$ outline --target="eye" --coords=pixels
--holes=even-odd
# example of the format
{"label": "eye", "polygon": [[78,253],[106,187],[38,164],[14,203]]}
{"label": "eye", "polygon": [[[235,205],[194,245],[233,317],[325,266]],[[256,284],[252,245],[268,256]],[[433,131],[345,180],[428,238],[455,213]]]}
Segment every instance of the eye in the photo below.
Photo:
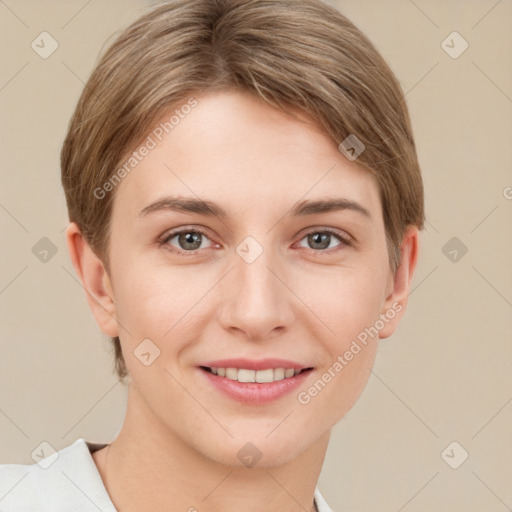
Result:
{"label": "eye", "polygon": [[331,244],[335,237],[340,243],[334,247],[344,246],[351,246],[353,243],[353,239],[347,235],[342,234],[336,231],[329,229],[323,229],[311,231],[303,238],[300,240],[307,240],[308,248],[317,249],[322,252],[333,247]]}
{"label": "eye", "polygon": [[[182,255],[195,255],[200,249],[211,248],[214,244],[209,238],[205,232],[196,228],[185,228],[164,234],[162,238],[158,241],[159,245],[164,247],[171,252]],[[324,228],[311,231],[304,236],[300,241],[306,240],[309,247],[317,252],[331,252],[326,250],[335,247],[353,245],[353,240],[350,236],[343,234],[331,229]],[[206,239],[213,243],[206,247],[203,243]],[[340,242],[333,246],[332,243],[336,239]],[[177,247],[171,242],[176,239]]]}
{"label": "eye", "polygon": [[[187,255],[193,255],[197,250],[205,248],[203,242],[205,238],[209,240],[205,232],[197,229],[183,229],[165,234],[159,241],[159,245],[163,246],[170,251],[175,253]],[[176,238],[177,247],[170,243]]]}

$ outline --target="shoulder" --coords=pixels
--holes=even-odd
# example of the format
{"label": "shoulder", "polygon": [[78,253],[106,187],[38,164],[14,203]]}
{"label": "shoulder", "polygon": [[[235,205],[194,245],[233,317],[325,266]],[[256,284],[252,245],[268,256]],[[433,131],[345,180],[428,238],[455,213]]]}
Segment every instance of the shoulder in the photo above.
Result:
{"label": "shoulder", "polygon": [[82,437],[70,445],[56,452],[47,442],[43,449],[33,454],[37,461],[33,464],[0,464],[0,511],[5,512],[53,512],[75,510],[85,511],[94,510],[115,511],[109,499],[89,450],[88,443]]}
{"label": "shoulder", "polygon": [[15,464],[0,464],[0,510],[3,512],[26,512],[38,510],[40,500],[38,499],[36,487],[33,480],[33,465]]}

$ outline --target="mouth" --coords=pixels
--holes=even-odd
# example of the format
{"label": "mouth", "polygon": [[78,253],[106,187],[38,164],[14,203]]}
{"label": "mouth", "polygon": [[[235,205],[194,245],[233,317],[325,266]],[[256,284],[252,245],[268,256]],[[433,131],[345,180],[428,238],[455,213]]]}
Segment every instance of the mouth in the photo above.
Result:
{"label": "mouth", "polygon": [[248,406],[260,406],[275,401],[289,394],[305,383],[314,371],[314,367],[300,368],[287,368],[283,367],[267,368],[260,364],[260,369],[253,369],[230,367],[207,366],[203,365],[196,367],[199,374],[204,376],[206,385],[219,392],[225,397]]}
{"label": "mouth", "polygon": [[217,367],[200,366],[199,368],[204,371],[213,375],[230,380],[242,383],[256,383],[263,384],[276,382],[289,379],[301,374],[309,372],[314,369],[311,367],[301,369],[287,368],[270,368],[258,370],[231,367],[227,368]]}

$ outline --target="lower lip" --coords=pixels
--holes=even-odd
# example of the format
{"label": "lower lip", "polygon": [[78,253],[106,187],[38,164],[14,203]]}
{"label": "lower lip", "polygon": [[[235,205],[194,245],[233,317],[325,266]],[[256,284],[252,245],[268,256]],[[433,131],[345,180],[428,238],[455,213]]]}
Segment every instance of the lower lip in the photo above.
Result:
{"label": "lower lip", "polygon": [[233,399],[246,404],[263,404],[276,400],[300,386],[303,382],[310,374],[312,370],[304,371],[292,377],[269,383],[244,383],[215,375],[198,367],[199,372],[205,376],[209,382],[226,395]]}

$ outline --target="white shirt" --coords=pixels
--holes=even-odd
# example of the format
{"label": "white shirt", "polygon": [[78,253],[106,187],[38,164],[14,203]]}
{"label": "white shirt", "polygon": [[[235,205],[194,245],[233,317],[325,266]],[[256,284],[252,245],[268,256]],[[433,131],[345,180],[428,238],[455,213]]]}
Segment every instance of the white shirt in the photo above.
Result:
{"label": "white shirt", "polygon": [[[91,454],[106,445],[87,441],[80,437],[72,444],[48,456],[33,464],[0,464],[0,511],[7,512],[117,512],[108,494]],[[316,487],[314,497],[318,512],[333,512]],[[44,447],[40,453],[44,454]]]}

